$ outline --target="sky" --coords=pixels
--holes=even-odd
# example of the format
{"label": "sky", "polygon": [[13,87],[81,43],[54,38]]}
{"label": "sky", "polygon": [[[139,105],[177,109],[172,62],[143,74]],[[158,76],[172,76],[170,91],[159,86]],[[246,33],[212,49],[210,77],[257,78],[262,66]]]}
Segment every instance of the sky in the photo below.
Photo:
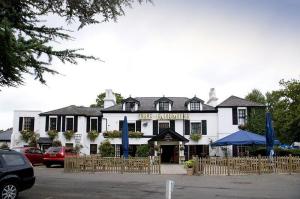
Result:
{"label": "sky", "polygon": [[75,31],[70,34],[75,38],[71,41],[61,41],[53,45],[59,49],[68,48],[84,48],[82,53],[99,57],[102,61],[79,61],[77,65],[65,64],[53,59],[51,68],[58,70],[62,74],[53,76],[46,73],[47,85],[43,85],[34,80],[33,76],[25,75],[25,85],[15,88],[1,88],[0,95],[0,129],[12,128],[13,110],[33,110],[48,111],[71,105],[77,105],[88,106],[95,103],[96,95],[110,88],[115,92],[120,93],[125,97],[167,96],[190,97],[196,96],[207,102],[210,88],[215,88],[220,103],[232,94],[244,98],[254,87],[264,92],[280,89],[278,82],[282,79],[300,79],[300,1],[296,0],[168,0],[153,0],[153,4],[134,4],[132,8],[125,9],[126,15],[119,18],[117,22],[102,23],[88,26],[78,31],[78,24],[67,25],[62,19],[54,16],[46,16],[47,24],[54,26],[62,26]]}

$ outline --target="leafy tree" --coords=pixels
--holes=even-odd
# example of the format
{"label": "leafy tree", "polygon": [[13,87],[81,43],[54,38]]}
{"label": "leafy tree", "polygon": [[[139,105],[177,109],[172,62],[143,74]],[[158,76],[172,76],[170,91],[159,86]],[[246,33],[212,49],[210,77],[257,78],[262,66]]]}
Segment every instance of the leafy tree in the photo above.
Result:
{"label": "leafy tree", "polygon": [[115,151],[113,145],[110,145],[112,144],[108,141],[110,140],[104,140],[99,147],[99,151],[102,157],[113,157],[115,155]]}
{"label": "leafy tree", "polygon": [[[248,118],[247,123],[243,128],[246,130],[257,133],[263,135],[265,134],[265,115],[266,111],[265,108],[259,107],[255,108],[252,108],[250,112],[249,114],[248,112]],[[267,103],[266,102],[265,96],[257,89],[253,89],[251,92],[246,95],[245,99],[255,102],[263,104]]]}
{"label": "leafy tree", "polygon": [[[33,75],[42,83],[46,83],[44,77],[44,73],[58,74],[59,73],[50,67],[53,58],[57,58],[64,63],[68,62],[76,65],[78,59],[86,60],[91,59],[98,60],[93,56],[89,56],[78,53],[78,49],[65,49],[61,50],[52,46],[53,42],[61,40],[71,40],[70,32],[62,27],[49,27],[40,17],[52,15],[59,16],[68,23],[79,22],[80,24],[78,29],[82,28],[87,25],[103,22],[107,22],[111,20],[116,21],[118,17],[124,15],[124,8],[131,7],[135,0],[51,0],[47,1],[43,0],[0,0],[0,87],[9,86],[18,86],[24,83],[24,79],[23,75],[27,73]],[[136,0],[141,3],[148,0]]]}
{"label": "leafy tree", "polygon": [[269,92],[266,94],[267,100],[268,110],[272,113],[275,131],[280,140],[284,142],[291,143],[295,141],[300,141],[300,80],[293,79],[288,81],[282,80],[279,82],[280,86],[284,88],[276,91]]}
{"label": "leafy tree", "polygon": [[[96,104],[91,104],[90,107],[103,107],[104,105],[105,92],[102,92],[104,93],[99,93],[101,94],[97,95],[96,101]],[[116,99],[116,104],[120,104],[124,98],[123,97],[120,93],[112,93],[115,95]]]}

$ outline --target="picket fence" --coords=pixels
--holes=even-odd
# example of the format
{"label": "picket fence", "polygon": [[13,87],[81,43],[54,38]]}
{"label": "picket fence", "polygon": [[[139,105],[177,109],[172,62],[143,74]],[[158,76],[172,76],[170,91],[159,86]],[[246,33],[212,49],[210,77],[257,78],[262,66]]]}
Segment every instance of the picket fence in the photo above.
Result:
{"label": "picket fence", "polygon": [[89,156],[66,157],[64,161],[64,172],[95,172],[118,173],[131,173],[154,174],[161,174],[160,165],[160,157],[148,157],[144,158],[138,157],[131,157],[127,159],[120,157],[103,157],[96,155],[91,155]]}
{"label": "picket fence", "polygon": [[271,158],[267,157],[263,157],[259,155],[260,156],[254,157],[230,157],[224,158],[218,157],[200,158],[196,158],[198,157],[193,158],[195,162],[194,169],[194,173],[200,175],[241,175],[254,174],[277,173],[289,173],[287,174],[296,173],[300,173],[300,157],[286,156],[288,157],[275,157]]}

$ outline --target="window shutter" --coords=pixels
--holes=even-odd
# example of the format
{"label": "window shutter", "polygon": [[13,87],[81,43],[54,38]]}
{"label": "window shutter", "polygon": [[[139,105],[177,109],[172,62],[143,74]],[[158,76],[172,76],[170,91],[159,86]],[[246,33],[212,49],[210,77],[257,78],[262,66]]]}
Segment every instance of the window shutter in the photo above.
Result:
{"label": "window shutter", "polygon": [[33,131],[34,131],[34,124],[35,118],[33,117],[31,118],[30,119],[30,130]]}
{"label": "window shutter", "polygon": [[185,130],[184,128],[185,131],[185,135],[190,135],[190,120],[184,120],[185,122]]}
{"label": "window shutter", "polygon": [[102,116],[98,116],[98,132],[101,132],[102,130]]}
{"label": "window shutter", "polygon": [[202,120],[201,125],[202,123],[202,135],[207,135],[207,121],[206,120]]}
{"label": "window shutter", "polygon": [[123,124],[123,120],[119,120],[119,131],[122,131]]}
{"label": "window shutter", "polygon": [[46,119],[45,124],[45,131],[47,132],[49,129],[49,117],[47,114],[45,121]]}
{"label": "window shutter", "polygon": [[175,120],[170,120],[170,129],[174,130],[175,132]]}
{"label": "window shutter", "polygon": [[24,130],[22,129],[23,125],[23,117],[19,117],[19,131],[20,131]]}
{"label": "window shutter", "polygon": [[66,117],[64,116],[62,116],[62,132],[65,132],[65,123]]}
{"label": "window shutter", "polygon": [[141,120],[137,120],[136,123],[136,131],[142,132],[141,131]]}
{"label": "window shutter", "polygon": [[237,125],[238,124],[237,113],[237,107],[233,107],[235,108],[232,108],[232,123],[233,125]]}
{"label": "window shutter", "polygon": [[77,132],[78,128],[78,116],[74,116],[74,132]]}
{"label": "window shutter", "polygon": [[247,110],[246,119],[249,119],[251,116],[251,110],[252,112],[251,107],[247,107]]}
{"label": "window shutter", "polygon": [[58,116],[57,119],[57,131],[60,132],[61,130],[61,116]]}
{"label": "window shutter", "polygon": [[91,117],[87,116],[86,130],[86,132],[90,132],[90,118]]}
{"label": "window shutter", "polygon": [[153,135],[158,135],[158,120],[153,120]]}

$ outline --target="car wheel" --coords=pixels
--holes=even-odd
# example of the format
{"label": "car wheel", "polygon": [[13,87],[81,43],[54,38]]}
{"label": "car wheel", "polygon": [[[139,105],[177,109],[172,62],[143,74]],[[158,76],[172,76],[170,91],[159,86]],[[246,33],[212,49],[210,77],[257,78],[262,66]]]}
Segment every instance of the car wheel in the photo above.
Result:
{"label": "car wheel", "polygon": [[13,183],[7,183],[2,186],[1,187],[1,199],[16,199],[18,196],[18,188],[17,184]]}

